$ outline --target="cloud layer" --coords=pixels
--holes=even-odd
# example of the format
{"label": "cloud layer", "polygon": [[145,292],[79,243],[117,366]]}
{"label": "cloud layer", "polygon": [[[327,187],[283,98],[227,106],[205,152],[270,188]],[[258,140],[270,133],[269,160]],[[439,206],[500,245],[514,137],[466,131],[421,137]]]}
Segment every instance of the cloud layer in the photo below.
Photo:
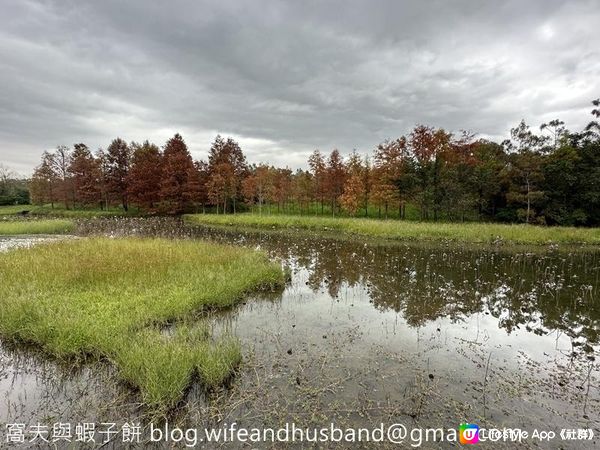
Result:
{"label": "cloud layer", "polygon": [[38,163],[41,152],[60,144],[87,143],[91,148],[106,146],[116,135],[128,140],[149,139],[161,145],[175,132],[182,133],[196,158],[204,158],[216,133],[237,137],[251,161],[301,167],[314,148],[369,151],[380,141],[403,134],[419,122],[454,130],[467,129],[495,139],[506,135],[510,127],[523,118],[533,125],[558,117],[574,129],[589,121],[589,102],[600,95],[600,8],[595,0],[477,2],[473,1],[331,1],[293,2],[255,0],[250,2],[156,1],[46,1],[6,0],[0,3],[0,162],[26,175]]}

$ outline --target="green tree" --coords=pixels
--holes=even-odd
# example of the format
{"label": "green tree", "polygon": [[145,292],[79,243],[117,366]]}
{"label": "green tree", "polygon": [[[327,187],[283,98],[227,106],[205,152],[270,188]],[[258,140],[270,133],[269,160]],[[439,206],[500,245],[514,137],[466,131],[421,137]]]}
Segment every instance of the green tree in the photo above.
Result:
{"label": "green tree", "polygon": [[324,214],[324,200],[326,196],[326,187],[327,171],[325,159],[319,150],[317,149],[310,155],[308,162],[314,182],[314,195],[319,200],[321,207],[321,214]]}
{"label": "green tree", "polygon": [[[507,174],[511,182],[511,189],[507,195],[507,201],[517,207],[516,212],[518,220],[530,223],[537,217],[538,208],[544,197],[544,193],[541,189],[544,177],[542,166],[542,156],[535,151],[524,148],[517,153],[510,155],[509,160],[510,162],[507,168]],[[543,216],[540,216],[538,221],[544,221]]]}
{"label": "green tree", "polygon": [[577,171],[580,166],[580,157],[575,149],[567,145],[563,145],[555,150],[544,160],[542,169],[544,174],[543,189],[546,201],[543,214],[547,222],[551,224],[568,225],[583,224],[587,221],[587,216],[584,210],[575,207],[573,200],[573,196],[578,192],[580,181]]}

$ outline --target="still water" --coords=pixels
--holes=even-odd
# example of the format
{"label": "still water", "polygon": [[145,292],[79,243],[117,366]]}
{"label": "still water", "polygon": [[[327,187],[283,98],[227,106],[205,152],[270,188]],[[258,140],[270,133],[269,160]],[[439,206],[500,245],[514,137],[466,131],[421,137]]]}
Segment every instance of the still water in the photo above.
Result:
{"label": "still water", "polygon": [[[160,219],[108,219],[80,224],[79,234],[142,235],[210,239],[263,250],[291,271],[291,279],[283,291],[252,295],[234,309],[210,315],[216,333],[232,333],[240,339],[244,350],[244,363],[228,388],[206,395],[198,385],[192,386],[183,406],[168,420],[186,426],[219,426],[236,421],[240,427],[277,427],[292,421],[301,426],[323,426],[333,422],[342,427],[368,427],[399,422],[411,427],[457,427],[460,422],[473,422],[485,427],[507,427],[559,431],[564,428],[590,428],[600,437],[600,404],[598,354],[600,347],[600,251],[574,248],[464,246],[447,243],[436,244],[360,242],[298,234],[283,235],[267,232],[240,232],[183,227],[182,223]],[[0,423],[53,420],[111,422],[144,420],[144,410],[137,405],[136,395],[120,384],[108,362],[92,363],[77,368],[63,367],[29,350],[5,345],[0,352]],[[528,441],[519,447],[560,448],[593,448],[597,441],[542,443]]]}

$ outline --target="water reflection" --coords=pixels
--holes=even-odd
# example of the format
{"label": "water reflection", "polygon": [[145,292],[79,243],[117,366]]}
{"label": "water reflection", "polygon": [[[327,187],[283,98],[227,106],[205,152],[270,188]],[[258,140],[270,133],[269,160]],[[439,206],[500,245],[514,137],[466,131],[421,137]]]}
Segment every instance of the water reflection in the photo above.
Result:
{"label": "water reflection", "polygon": [[275,256],[309,272],[307,283],[314,292],[325,288],[331,297],[338,297],[342,286],[365,286],[375,307],[381,310],[391,310],[400,313],[409,326],[418,327],[442,317],[458,322],[475,313],[488,314],[497,319],[498,325],[509,333],[521,328],[539,335],[545,335],[552,331],[560,331],[573,338],[575,347],[590,353],[598,342],[600,325],[600,302],[599,295],[600,252],[579,250],[568,252],[540,249],[535,253],[528,249],[512,250],[488,248],[467,248],[448,244],[441,247],[404,244],[380,245],[367,245],[353,242],[317,239],[303,237],[293,239],[275,234],[214,232],[204,230],[197,232],[221,240],[235,240],[251,246],[259,246]]}
{"label": "water reflection", "polygon": [[596,249],[561,249],[544,247],[530,248],[526,247],[514,248],[482,246],[472,247],[449,243],[441,244],[399,243],[383,244],[319,238],[296,234],[285,235],[268,232],[245,232],[185,226],[175,219],[156,218],[152,219],[107,219],[81,223],[83,233],[106,233],[116,235],[138,234],[171,237],[195,237],[235,243],[262,249],[291,266],[308,271],[307,285],[315,292],[325,289],[331,297],[338,297],[342,286],[365,286],[374,307],[383,311],[391,310],[400,313],[409,326],[418,327],[443,317],[457,323],[476,313],[491,315],[508,334],[519,328],[541,336],[557,330],[572,338],[575,351],[592,352],[600,337],[600,252]]}
{"label": "water reflection", "polygon": [[[430,427],[452,427],[466,419],[482,424],[535,428],[592,427],[600,434],[597,363],[593,359],[598,348],[600,252],[587,249],[468,247],[451,244],[383,243],[318,238],[309,235],[188,228],[175,219],[119,219],[81,221],[77,232],[84,235],[133,236],[159,236],[167,238],[204,238],[262,249],[291,269],[292,279],[283,292],[256,294],[231,310],[208,316],[216,331],[234,332],[244,346],[244,362],[231,385],[207,398],[202,385],[193,385],[181,409],[170,420],[177,424],[216,426],[233,419],[247,426],[275,426],[288,420],[315,426],[332,421],[349,426],[366,426],[390,420]],[[64,368],[45,363],[43,355],[24,358],[19,364],[19,351],[0,351],[0,391],[7,392],[0,404],[0,421],[14,420],[35,421],[42,417],[104,421],[144,417],[134,393],[122,385],[110,365],[96,364],[63,377]]]}

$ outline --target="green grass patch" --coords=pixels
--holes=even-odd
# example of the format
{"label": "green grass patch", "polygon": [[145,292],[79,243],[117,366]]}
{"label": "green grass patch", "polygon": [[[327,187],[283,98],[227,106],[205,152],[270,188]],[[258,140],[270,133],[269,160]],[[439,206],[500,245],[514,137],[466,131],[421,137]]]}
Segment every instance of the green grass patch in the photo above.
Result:
{"label": "green grass patch", "polygon": [[462,242],[487,243],[502,241],[518,244],[547,244],[552,243],[575,244],[600,244],[600,228],[548,227],[521,224],[515,225],[480,223],[441,223],[351,218],[334,218],[299,216],[241,214],[229,215],[196,214],[184,216],[186,223],[190,224],[276,230],[305,230],[330,234],[345,234],[364,237],[398,240],[453,240]]}
{"label": "green grass patch", "polygon": [[[178,404],[193,376],[198,376],[207,388],[217,387],[230,376],[241,358],[240,345],[230,337],[214,338],[207,324],[196,320],[201,309],[231,306],[251,290],[284,284],[284,275],[279,265],[269,261],[265,254],[242,248],[197,241],[175,241],[160,239],[121,239],[93,238],[38,245],[29,249],[19,249],[0,254],[0,336],[7,340],[37,344],[45,352],[61,359],[107,358],[117,366],[122,379],[140,390],[143,402],[153,410],[163,411]],[[180,320],[171,334],[161,332],[161,325]]]}
{"label": "green grass patch", "polygon": [[0,236],[5,235],[17,235],[40,234],[62,234],[72,232],[76,226],[71,220],[14,220],[6,221],[0,220]]}
{"label": "green grass patch", "polygon": [[[327,202],[322,205],[318,202],[312,202],[307,205],[300,205],[294,202],[289,202],[283,206],[279,206],[271,204],[262,205],[260,209],[258,205],[246,206],[251,213],[255,214],[259,214],[262,208],[262,215],[297,215],[310,216],[333,217],[331,205]],[[366,212],[363,206],[359,209],[355,215],[350,214],[346,211],[342,209],[336,208],[335,217],[362,218],[382,219],[386,218],[385,208],[379,208],[370,204]],[[405,220],[418,220],[421,218],[419,208],[409,202],[405,207]],[[387,219],[400,219],[400,214],[398,208],[390,207],[387,213]],[[476,212],[466,216],[475,221],[477,217]],[[207,212],[216,213],[216,208],[212,207]],[[444,217],[442,212],[440,212],[440,217]]]}
{"label": "green grass patch", "polygon": [[18,214],[25,210],[31,209],[31,205],[3,205],[1,206],[0,207],[0,216],[9,215],[13,215]]}
{"label": "green grass patch", "polygon": [[67,209],[63,206],[57,204],[53,209],[51,206],[27,205],[11,205],[9,206],[0,206],[0,216],[21,215],[24,211],[30,216],[56,217],[63,218],[86,218],[103,217],[126,216],[135,216],[139,215],[139,211],[132,209],[127,212],[120,208],[104,210],[98,209]]}

